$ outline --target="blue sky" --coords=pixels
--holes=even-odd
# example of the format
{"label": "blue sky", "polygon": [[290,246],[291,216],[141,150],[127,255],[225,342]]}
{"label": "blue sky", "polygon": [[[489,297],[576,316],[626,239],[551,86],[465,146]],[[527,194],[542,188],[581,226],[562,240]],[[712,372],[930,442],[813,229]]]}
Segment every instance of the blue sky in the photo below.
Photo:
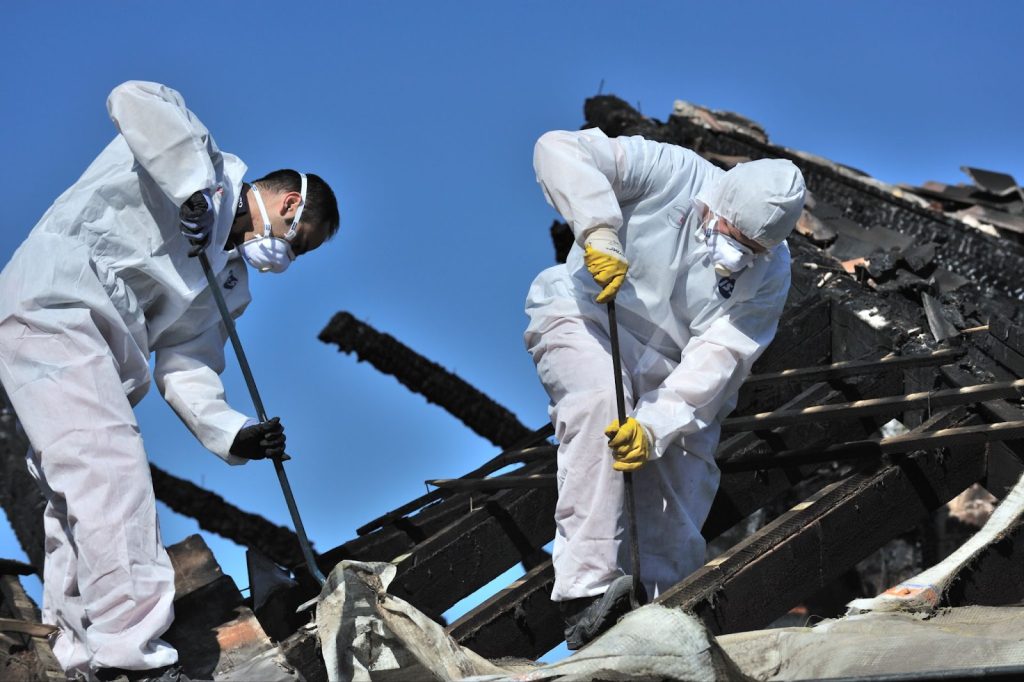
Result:
{"label": "blue sky", "polygon": [[[762,123],[774,142],[832,158],[891,182],[966,181],[961,164],[1008,172],[1024,182],[1024,136],[1021,131],[1024,5],[1014,2],[520,2],[378,2],[266,3],[242,3],[18,3],[6,9],[0,36],[4,99],[2,184],[9,197],[0,239],[0,261],[4,264],[51,202],[72,183],[115,133],[104,108],[108,91],[128,78],[160,81],[180,91],[223,149],[243,157],[253,178],[281,166],[316,172],[332,183],[341,203],[342,226],[337,238],[283,274],[250,277],[254,301],[238,326],[269,414],[282,416],[293,460],[286,465],[308,533],[321,551],[351,539],[357,526],[423,492],[425,479],[458,476],[494,455],[497,449],[436,406],[315,338],[336,311],[347,310],[450,369],[507,406],[531,428],[546,422],[546,399],[522,343],[524,295],[534,275],[554,262],[547,229],[555,216],[535,183],[531,162],[535,138],[549,129],[580,127],[584,100],[602,87],[664,121],[677,98],[741,113]],[[137,409],[151,461],[281,525],[292,525],[269,462],[230,469],[196,443],[154,390]],[[246,586],[244,550],[207,534],[224,569]],[[196,531],[196,524],[160,507],[162,529],[168,545]],[[229,348],[228,397],[243,412],[252,408]],[[24,557],[5,524],[0,524],[0,557]]]}

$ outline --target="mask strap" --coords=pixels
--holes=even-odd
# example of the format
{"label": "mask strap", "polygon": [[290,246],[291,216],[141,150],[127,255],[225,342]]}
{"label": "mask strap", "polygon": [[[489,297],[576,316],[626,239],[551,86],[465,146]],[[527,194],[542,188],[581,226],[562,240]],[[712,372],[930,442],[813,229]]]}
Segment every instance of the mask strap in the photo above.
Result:
{"label": "mask strap", "polygon": [[307,185],[307,178],[305,174],[300,173],[301,182],[300,197],[300,202],[298,206],[294,217],[288,232],[284,235],[284,239],[289,242],[293,240],[297,233],[297,229],[299,224],[304,207],[306,197]]}
{"label": "mask strap", "polygon": [[256,185],[254,183],[251,187],[264,224],[264,237],[268,237],[272,236],[272,230],[271,225],[266,208],[259,191]]}
{"label": "mask strap", "polygon": [[[717,230],[715,229],[718,219],[717,214],[711,213],[711,217],[702,225],[696,236],[698,242],[707,242]],[[713,243],[713,239],[710,243],[709,244]]]}

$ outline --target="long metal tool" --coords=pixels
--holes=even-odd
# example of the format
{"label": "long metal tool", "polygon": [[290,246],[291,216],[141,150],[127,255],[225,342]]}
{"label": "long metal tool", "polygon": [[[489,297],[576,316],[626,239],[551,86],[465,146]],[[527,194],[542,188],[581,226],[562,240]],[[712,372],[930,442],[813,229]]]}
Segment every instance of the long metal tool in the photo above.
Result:
{"label": "long metal tool", "polygon": [[[259,419],[261,423],[269,421],[233,321],[204,250],[200,251],[198,257],[226,328]],[[316,564],[293,494],[284,469],[282,459],[276,457],[272,459],[295,529],[302,553],[310,573],[322,586],[327,580]]]}
{"label": "long metal tool", "polygon": [[[625,505],[628,530],[630,538],[630,552],[632,568],[632,587],[630,596],[631,604],[634,609],[642,605],[639,598],[642,593],[639,551],[632,472],[623,472]],[[614,299],[607,302],[609,328],[615,385],[618,422],[620,426],[626,423],[626,413],[619,344]]]}

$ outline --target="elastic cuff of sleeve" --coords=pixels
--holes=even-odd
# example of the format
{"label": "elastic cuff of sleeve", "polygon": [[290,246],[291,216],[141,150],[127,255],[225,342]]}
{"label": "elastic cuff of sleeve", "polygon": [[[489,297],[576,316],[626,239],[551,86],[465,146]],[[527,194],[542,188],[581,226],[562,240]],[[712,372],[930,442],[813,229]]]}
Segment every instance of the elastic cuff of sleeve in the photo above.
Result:
{"label": "elastic cuff of sleeve", "polygon": [[607,226],[593,228],[586,236],[584,240],[584,246],[590,246],[597,250],[625,261],[625,257],[623,248],[619,239],[617,231]]}

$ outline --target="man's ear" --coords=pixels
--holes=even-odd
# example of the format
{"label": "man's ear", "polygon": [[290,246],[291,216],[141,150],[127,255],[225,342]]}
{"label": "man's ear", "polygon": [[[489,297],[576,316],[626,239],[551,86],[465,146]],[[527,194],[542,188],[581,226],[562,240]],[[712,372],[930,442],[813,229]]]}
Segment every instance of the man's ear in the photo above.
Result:
{"label": "man's ear", "polygon": [[280,215],[283,217],[289,214],[293,216],[301,201],[301,193],[294,191],[285,192],[282,197],[280,205]]}

